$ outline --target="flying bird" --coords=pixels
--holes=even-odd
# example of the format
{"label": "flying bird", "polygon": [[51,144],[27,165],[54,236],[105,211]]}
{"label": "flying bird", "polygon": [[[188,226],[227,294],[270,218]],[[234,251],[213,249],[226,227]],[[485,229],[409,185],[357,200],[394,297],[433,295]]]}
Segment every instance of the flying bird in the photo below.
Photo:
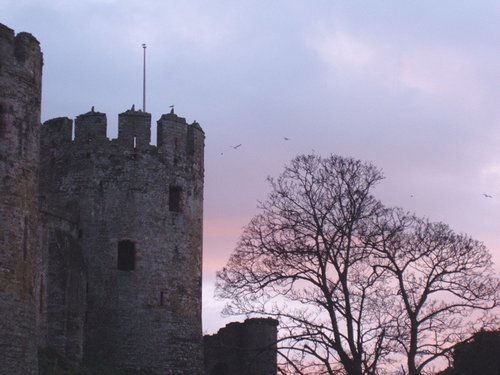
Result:
{"label": "flying bird", "polygon": [[229,146],[236,150],[237,149],[242,146],[242,144],[239,144],[234,146]]}
{"label": "flying bird", "polygon": [[291,139],[287,137],[282,138],[286,141],[289,141]]}
{"label": "flying bird", "polygon": [[494,197],[488,194],[483,193],[482,195],[486,198],[492,198]]}

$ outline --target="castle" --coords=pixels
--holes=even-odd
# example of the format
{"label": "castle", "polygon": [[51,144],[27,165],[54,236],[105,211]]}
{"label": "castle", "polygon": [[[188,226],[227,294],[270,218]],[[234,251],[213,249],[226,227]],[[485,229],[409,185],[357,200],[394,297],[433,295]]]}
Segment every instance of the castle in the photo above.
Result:
{"label": "castle", "polygon": [[[66,118],[51,119],[40,126],[42,55],[38,41],[28,33],[16,33],[0,23],[0,368],[1,374],[20,375],[38,375],[37,352],[40,348],[48,348],[67,360],[76,363],[101,363],[134,373],[208,375],[236,373],[258,375],[276,375],[276,320],[251,319],[243,323],[232,323],[215,335],[207,337],[203,346],[201,318],[203,186],[204,178],[204,132],[198,123],[188,123],[172,111],[161,116],[157,123],[157,146],[151,145],[151,114],[133,108],[118,115],[118,139],[107,139],[107,116],[93,109],[73,120]],[[251,362],[252,366],[238,369],[241,364]]]}

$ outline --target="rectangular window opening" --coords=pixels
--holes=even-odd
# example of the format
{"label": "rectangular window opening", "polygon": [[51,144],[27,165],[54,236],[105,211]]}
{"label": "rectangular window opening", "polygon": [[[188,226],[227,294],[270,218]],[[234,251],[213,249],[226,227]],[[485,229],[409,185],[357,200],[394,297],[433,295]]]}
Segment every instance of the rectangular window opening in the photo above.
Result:
{"label": "rectangular window opening", "polygon": [[23,260],[26,260],[27,256],[28,248],[28,234],[29,236],[28,229],[28,218],[26,217],[24,217],[24,221],[23,226],[24,224],[23,231]]}
{"label": "rectangular window opening", "polygon": [[40,281],[39,300],[39,313],[41,313],[43,312],[44,296],[44,279],[42,274],[41,277]]}
{"label": "rectangular window opening", "polygon": [[119,270],[126,271],[130,271],[135,270],[135,242],[128,240],[123,240],[118,242],[118,248],[117,269]]}
{"label": "rectangular window opening", "polygon": [[181,199],[182,191],[181,187],[177,186],[170,186],[169,191],[169,210],[175,212],[180,212],[181,210]]}
{"label": "rectangular window opening", "polygon": [[133,138],[133,148],[136,149],[137,147],[137,138],[135,135]]}

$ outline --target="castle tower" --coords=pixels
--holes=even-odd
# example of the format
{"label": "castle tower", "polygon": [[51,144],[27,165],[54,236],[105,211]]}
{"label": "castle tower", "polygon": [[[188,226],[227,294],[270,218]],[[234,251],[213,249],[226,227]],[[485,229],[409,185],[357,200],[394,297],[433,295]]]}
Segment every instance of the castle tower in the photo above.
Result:
{"label": "castle tower", "polygon": [[50,120],[42,126],[41,192],[47,204],[47,210],[53,212],[62,211],[77,224],[76,234],[86,270],[86,297],[83,352],[84,361],[102,363],[130,370],[149,370],[156,374],[186,374],[201,375],[203,370],[201,303],[202,226],[204,133],[198,123],[188,124],[184,119],[173,114],[165,115],[158,121],[158,146],[150,146],[151,116],[147,113],[131,109],[119,115],[118,139],[110,140],[106,139],[106,116],[94,110],[79,116],[75,122],[75,140],[71,141],[71,119]]}
{"label": "castle tower", "polygon": [[0,365],[2,373],[13,375],[29,375],[37,373],[35,298],[37,233],[38,217],[38,177],[42,55],[38,42],[31,34],[21,33],[15,35],[13,30],[0,24],[0,334]]}

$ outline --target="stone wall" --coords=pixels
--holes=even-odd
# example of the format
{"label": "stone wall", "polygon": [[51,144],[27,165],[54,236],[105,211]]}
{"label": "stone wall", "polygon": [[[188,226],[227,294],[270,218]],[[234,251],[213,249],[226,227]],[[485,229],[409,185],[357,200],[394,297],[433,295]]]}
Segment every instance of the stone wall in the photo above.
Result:
{"label": "stone wall", "polygon": [[236,322],[230,323],[220,330],[214,335],[209,335],[205,336],[203,341],[205,361],[205,375],[230,375],[234,374],[245,375],[277,375],[277,329],[278,323],[275,319],[255,318],[253,319],[248,319],[241,323]]}
{"label": "stone wall", "polygon": [[35,285],[37,281],[35,269],[37,258],[38,198],[38,175],[42,56],[38,41],[31,34],[21,33],[15,35],[14,31],[0,24],[0,365],[3,373],[13,375],[29,375],[37,373],[35,324]]}

